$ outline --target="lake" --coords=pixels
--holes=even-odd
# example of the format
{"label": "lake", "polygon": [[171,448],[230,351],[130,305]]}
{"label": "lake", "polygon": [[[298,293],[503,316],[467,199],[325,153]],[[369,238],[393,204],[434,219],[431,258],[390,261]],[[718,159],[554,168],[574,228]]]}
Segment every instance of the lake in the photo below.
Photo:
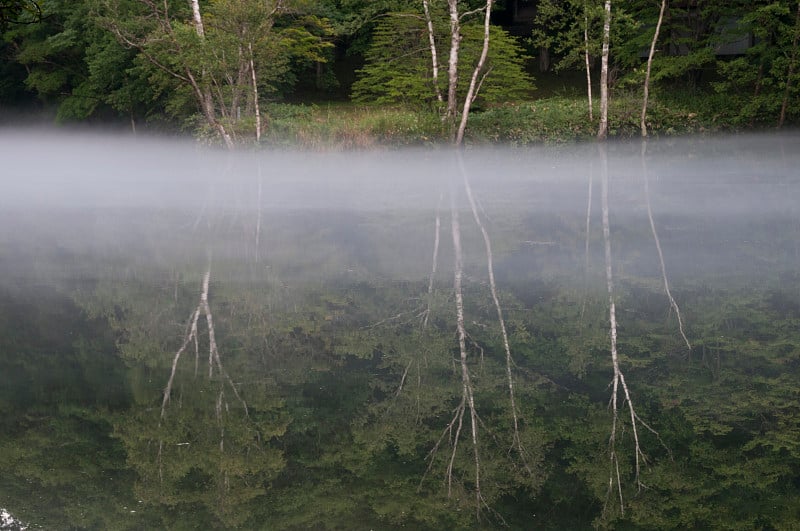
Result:
{"label": "lake", "polygon": [[417,150],[333,153],[221,151],[166,139],[0,130],[0,420],[0,502],[2,529],[396,529],[580,529],[598,527],[629,529],[791,529],[800,517],[800,134],[668,139],[525,149]]}

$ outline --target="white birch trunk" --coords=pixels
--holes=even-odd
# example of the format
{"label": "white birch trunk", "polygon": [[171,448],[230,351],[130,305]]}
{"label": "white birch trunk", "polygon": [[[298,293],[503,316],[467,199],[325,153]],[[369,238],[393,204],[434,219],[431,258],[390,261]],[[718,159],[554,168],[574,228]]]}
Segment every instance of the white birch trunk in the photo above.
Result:
{"label": "white birch trunk", "polygon": [[600,122],[597,137],[600,140],[606,140],[608,133],[608,70],[609,48],[610,35],[611,13],[611,0],[605,0],[604,7],[604,18],[601,64],[600,95]]}
{"label": "white birch trunk", "polygon": [[484,34],[482,51],[479,59],[473,71],[465,100],[457,133],[455,140],[455,145],[459,146],[462,144],[471,105],[477,95],[479,88],[478,78],[484,68],[489,49],[490,39],[490,25],[491,9],[493,4],[493,0],[487,0],[485,8],[484,25]]}
{"label": "white birch trunk", "polygon": [[663,20],[667,0],[662,0],[658,19],[653,38],[650,47],[647,63],[643,91],[643,103],[641,115],[641,133],[642,137],[647,137],[648,135],[646,124],[646,117],[649,95],[649,87],[652,63],[658,38]]}
{"label": "white birch trunk", "polygon": [[[216,129],[228,149],[234,149],[234,142],[224,126],[217,118],[211,89],[205,81],[202,90],[197,85],[187,67],[187,74],[192,80],[193,87],[198,95],[198,98],[204,115],[209,125]],[[205,33],[204,24],[201,14],[198,0],[190,0],[192,11],[195,30],[198,36],[203,40]],[[205,71],[202,76],[205,78]]]}
{"label": "white birch trunk", "polygon": [[[610,469],[608,488],[608,496],[614,491],[614,480],[616,476],[616,485],[620,503],[620,511],[624,516],[624,504],[619,466],[619,458],[616,445],[618,433],[624,434],[624,427],[619,416],[619,408],[627,406],[630,419],[632,436],[634,444],[635,480],[638,488],[643,487],[640,480],[641,464],[645,460],[645,456],[641,449],[639,437],[639,422],[659,438],[658,433],[641,420],[636,413],[624,375],[621,370],[618,352],[618,338],[613,276],[608,199],[608,164],[606,144],[600,144],[598,148],[601,161],[601,199],[606,281],[609,301],[609,325],[613,378],[611,383],[612,391],[610,406],[612,413],[612,425],[609,440],[609,447]],[[622,402],[621,407],[617,396],[622,389]]]}
{"label": "white birch trunk", "polygon": [[438,76],[439,70],[434,28],[430,14],[429,5],[429,0],[422,0],[424,13],[426,21],[432,64],[432,80],[437,101],[444,102],[438,82]]}
{"label": "white birch trunk", "polygon": [[256,124],[256,138],[257,142],[260,142],[261,134],[261,119],[259,103],[259,98],[257,84],[257,78],[254,63],[254,57],[252,45],[252,42],[249,42],[248,45],[251,76],[254,104],[254,108]]}
{"label": "white birch trunk", "polygon": [[451,121],[455,119],[457,112],[458,63],[460,42],[461,38],[458,8],[458,0],[448,0],[451,38],[448,65],[448,93],[447,100],[446,119]]}
{"label": "white birch trunk", "polygon": [[193,18],[195,29],[197,33],[201,38],[204,37],[205,31],[198,0],[190,0],[192,10]]}
{"label": "white birch trunk", "polygon": [[588,29],[589,25],[588,12],[588,4],[584,3],[584,54],[587,83],[588,113],[590,122],[593,121],[593,99],[591,81],[590,59],[589,48],[589,36]]}

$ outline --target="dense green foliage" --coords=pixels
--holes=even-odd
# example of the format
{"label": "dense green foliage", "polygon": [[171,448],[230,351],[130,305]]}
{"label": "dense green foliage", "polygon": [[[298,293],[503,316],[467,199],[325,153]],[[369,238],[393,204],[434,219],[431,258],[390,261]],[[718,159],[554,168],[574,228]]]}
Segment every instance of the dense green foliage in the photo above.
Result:
{"label": "dense green foliage", "polygon": [[[353,100],[360,103],[397,104],[433,107],[436,103],[436,93],[432,77],[431,57],[426,26],[419,13],[393,13],[382,19],[378,24],[373,34],[372,44],[365,54],[366,63],[353,87]],[[486,69],[490,72],[482,86],[476,101],[480,104],[514,101],[527,98],[533,89],[532,80],[524,71],[525,55],[516,40],[499,28],[492,26],[490,50]],[[471,67],[477,62],[482,46],[483,28],[475,23],[462,27],[461,54],[461,67],[459,71],[459,97],[463,99],[472,74]],[[438,64],[447,65],[449,34],[440,29],[436,34],[441,37],[437,45]],[[439,92],[446,92],[446,68],[441,66],[437,83]]]}
{"label": "dense green foliage", "polygon": [[[263,142],[304,143],[304,139],[285,135],[285,113],[271,117],[269,104],[289,99],[294,103],[328,102],[351,96],[356,102],[401,105],[415,113],[442,114],[434,91],[428,35],[420,2],[408,0],[349,0],[258,2],[251,0],[201,0],[204,34],[197,35],[188,1],[148,2],[141,0],[50,0],[2,3],[0,101],[5,114],[37,108],[53,114],[57,121],[113,121],[133,127],[188,129],[204,137],[224,132],[237,142],[254,139],[258,99]],[[796,4],[788,0],[717,2],[705,1],[668,5],[653,63],[651,113],[671,117],[663,131],[697,131],[681,114],[709,115],[705,129],[794,124],[800,115],[798,100],[800,81],[800,20]],[[531,92],[534,64],[555,70],[535,74],[544,85],[572,70],[584,70],[587,46],[596,85],[601,27],[601,6],[582,0],[540,0],[531,19],[525,19],[531,39],[515,38],[498,25],[492,25],[489,58],[476,100],[479,112],[500,105],[525,105],[538,95]],[[658,1],[613,2],[611,99],[640,97],[646,55],[659,9]],[[482,43],[478,12],[463,18],[458,90],[462,99]],[[430,4],[439,61],[439,90],[446,93],[449,27],[446,2],[432,0]],[[685,113],[672,110],[674,90],[691,90],[695,108]],[[427,127],[412,142],[442,141],[451,134],[450,127]],[[567,76],[575,104],[585,98],[586,88],[582,76]],[[497,20],[511,25],[514,8],[509,1],[496,4]],[[612,135],[627,132],[625,117],[611,116]],[[496,135],[476,130],[475,136],[483,139],[513,137],[513,132]],[[385,141],[380,137],[333,145],[367,145]],[[460,2],[461,13],[468,13],[480,3]],[[539,123],[531,129],[549,129]]]}

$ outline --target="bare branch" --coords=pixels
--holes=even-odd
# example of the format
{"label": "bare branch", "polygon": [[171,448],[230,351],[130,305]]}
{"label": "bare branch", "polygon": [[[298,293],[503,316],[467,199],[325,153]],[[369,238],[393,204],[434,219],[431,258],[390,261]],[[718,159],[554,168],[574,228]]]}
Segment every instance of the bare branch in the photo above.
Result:
{"label": "bare branch", "polygon": [[459,20],[462,20],[468,17],[478,13],[484,12],[487,8],[489,6],[484,6],[479,8],[469,11],[463,13],[459,16]]}

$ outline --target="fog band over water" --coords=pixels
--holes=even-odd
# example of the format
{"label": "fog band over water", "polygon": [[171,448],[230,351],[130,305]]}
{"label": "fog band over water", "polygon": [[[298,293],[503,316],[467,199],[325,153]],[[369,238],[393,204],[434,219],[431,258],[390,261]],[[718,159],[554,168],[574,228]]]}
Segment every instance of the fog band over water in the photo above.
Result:
{"label": "fog band over water", "polygon": [[361,152],[225,151],[164,139],[0,130],[0,338],[0,407],[4,425],[0,439],[0,507],[34,527],[123,528],[198,526],[257,528],[413,528],[643,526],[725,527],[736,522],[780,528],[799,514],[790,501],[800,488],[799,414],[796,382],[800,352],[800,137],[796,134],[649,140],[645,151],[639,142],[454,151],[430,149]]}

